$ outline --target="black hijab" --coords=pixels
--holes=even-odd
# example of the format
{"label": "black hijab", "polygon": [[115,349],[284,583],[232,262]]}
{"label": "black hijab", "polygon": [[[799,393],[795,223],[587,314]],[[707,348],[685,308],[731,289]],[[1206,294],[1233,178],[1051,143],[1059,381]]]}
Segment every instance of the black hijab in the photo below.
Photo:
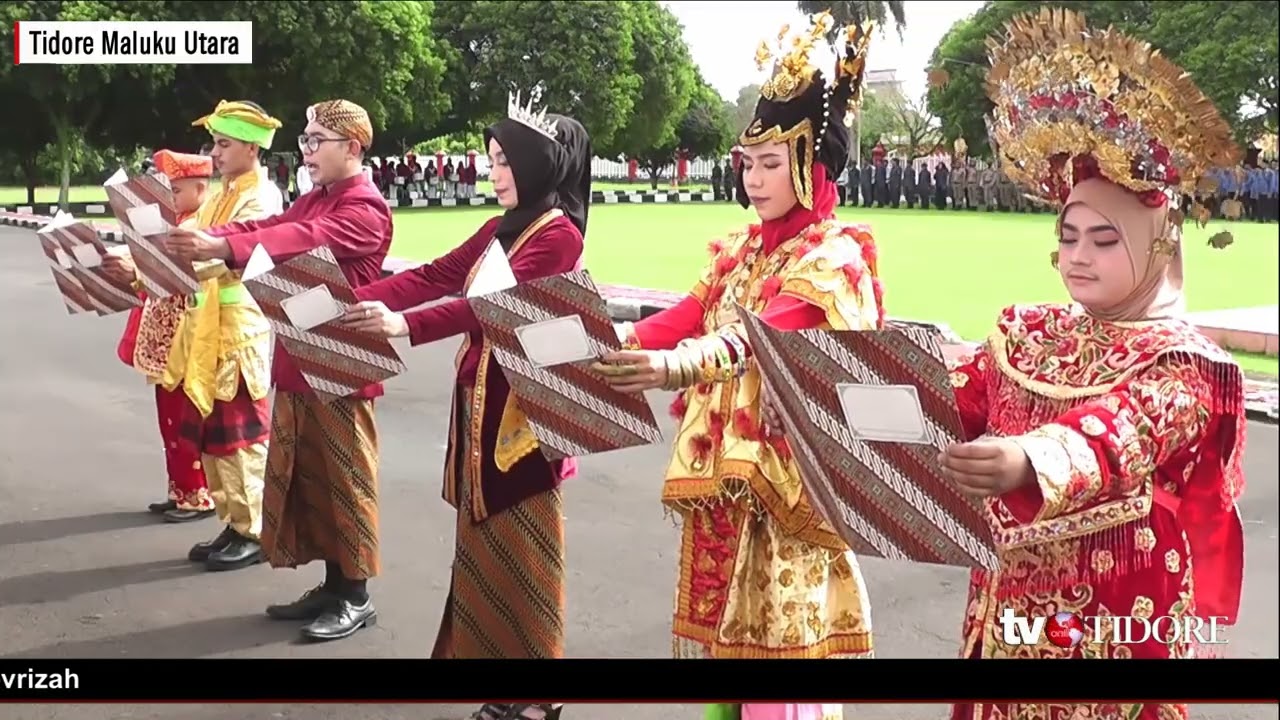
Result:
{"label": "black hijab", "polygon": [[571,117],[560,115],[548,115],[557,121],[558,141],[565,149],[566,170],[564,179],[557,190],[560,206],[568,217],[585,237],[591,194],[593,146],[589,134],[581,123]]}
{"label": "black hijab", "polygon": [[590,199],[590,170],[591,148],[589,137],[579,122],[563,116],[547,116],[556,120],[557,139],[553,140],[525,125],[509,118],[502,119],[485,130],[484,137],[486,148],[490,139],[496,139],[502,149],[514,177],[519,204],[503,214],[495,234],[504,249],[509,251],[517,238],[536,220],[552,208],[560,207],[577,227],[585,233],[587,209]]}

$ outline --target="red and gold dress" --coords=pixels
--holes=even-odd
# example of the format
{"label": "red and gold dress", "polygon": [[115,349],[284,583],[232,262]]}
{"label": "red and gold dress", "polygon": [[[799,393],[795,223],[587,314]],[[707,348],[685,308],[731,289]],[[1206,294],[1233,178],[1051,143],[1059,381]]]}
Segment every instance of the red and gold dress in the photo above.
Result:
{"label": "red and gold dress", "polygon": [[[704,382],[681,392],[671,410],[680,421],[663,491],[663,502],[683,520],[673,630],[676,657],[779,658],[868,657],[872,652],[869,603],[856,559],[808,500],[784,441],[764,439],[760,423],[761,378],[754,364],[747,364],[743,375],[723,381]],[[690,296],[673,308],[627,328],[629,348],[668,350],[689,339],[731,336],[730,345],[749,352],[734,306],[739,302],[778,328],[870,329],[882,322],[879,284],[875,271],[875,246],[868,227],[841,223],[831,215],[836,192],[819,165],[813,211],[797,204],[788,215],[711,244],[711,259]]]}
{"label": "red and gold dress", "polygon": [[[175,503],[178,510],[207,511],[215,509],[201,461],[201,453],[182,441],[181,426],[187,410],[187,401],[180,387],[167,390],[162,383],[170,352],[174,344],[180,324],[187,307],[187,297],[179,296],[155,299],[147,297],[145,291],[138,290],[145,304],[131,311],[117,353],[121,361],[140,372],[155,389],[155,401],[167,475],[167,499]],[[195,213],[179,219],[185,222]]]}
{"label": "red and gold dress", "polygon": [[[1231,357],[1182,320],[1105,323],[1072,306],[1032,305],[1006,308],[989,340],[951,376],[967,435],[1011,437],[1024,449],[1035,471],[1036,481],[988,503],[1001,561],[999,572],[973,572],[964,626],[964,658],[1187,658],[1197,650],[1182,641],[1116,645],[1103,621],[1103,638],[1094,638],[1087,622],[1084,640],[1072,649],[1049,644],[1009,646],[1003,642],[999,616],[1006,608],[1031,619],[1065,611],[1081,616],[1224,617],[1233,623],[1239,604],[1243,565],[1243,534],[1235,503],[1244,485],[1241,466],[1245,427],[1241,373]],[[954,720],[1092,720],[1104,718],[1162,720],[1187,717],[1184,705],[976,704],[955,707]]]}

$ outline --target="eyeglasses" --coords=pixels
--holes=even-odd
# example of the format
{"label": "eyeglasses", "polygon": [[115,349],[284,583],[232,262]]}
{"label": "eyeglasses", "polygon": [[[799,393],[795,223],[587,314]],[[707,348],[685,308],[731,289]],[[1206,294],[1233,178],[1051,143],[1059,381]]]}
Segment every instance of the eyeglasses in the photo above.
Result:
{"label": "eyeglasses", "polygon": [[297,137],[297,142],[300,150],[310,153],[314,153],[318,151],[322,143],[331,142],[349,142],[349,138],[329,138],[321,136],[303,134]]}

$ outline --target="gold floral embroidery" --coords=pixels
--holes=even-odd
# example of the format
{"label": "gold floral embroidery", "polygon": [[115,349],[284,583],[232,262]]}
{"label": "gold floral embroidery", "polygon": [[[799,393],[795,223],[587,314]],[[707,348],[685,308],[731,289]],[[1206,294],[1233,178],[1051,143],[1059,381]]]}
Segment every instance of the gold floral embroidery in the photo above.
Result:
{"label": "gold floral embroidery", "polygon": [[1156,544],[1156,537],[1154,531],[1149,527],[1143,527],[1135,530],[1135,545],[1140,552],[1151,552],[1154,548]]}
{"label": "gold floral embroidery", "polygon": [[1092,567],[1094,571],[1100,574],[1104,574],[1112,570],[1115,566],[1115,561],[1112,552],[1108,550],[1095,550],[1092,555]]}
{"label": "gold floral embroidery", "polygon": [[1181,569],[1181,559],[1179,553],[1174,549],[1170,549],[1165,555],[1165,566],[1168,572],[1173,573],[1178,573]]}
{"label": "gold floral embroidery", "polygon": [[969,381],[968,375],[962,372],[954,371],[950,373],[950,381],[953,388],[962,388],[966,387]]}
{"label": "gold floral embroidery", "polygon": [[1086,415],[1080,419],[1080,429],[1087,435],[1091,437],[1100,437],[1106,434],[1107,430],[1105,423],[1095,416],[1091,415]]}
{"label": "gold floral embroidery", "polygon": [[1050,305],[1016,306],[1006,309],[989,341],[993,357],[1002,371],[1025,388],[1046,397],[1077,398],[1103,396],[1119,384],[1154,364],[1163,356],[1175,350],[1202,357],[1211,362],[1234,366],[1234,362],[1228,354],[1186,322],[1174,319],[1139,323],[1109,322],[1097,320],[1076,306]]}
{"label": "gold floral embroidery", "polygon": [[1151,598],[1142,595],[1135,597],[1131,612],[1131,616],[1142,619],[1149,619],[1154,614],[1154,604]]}

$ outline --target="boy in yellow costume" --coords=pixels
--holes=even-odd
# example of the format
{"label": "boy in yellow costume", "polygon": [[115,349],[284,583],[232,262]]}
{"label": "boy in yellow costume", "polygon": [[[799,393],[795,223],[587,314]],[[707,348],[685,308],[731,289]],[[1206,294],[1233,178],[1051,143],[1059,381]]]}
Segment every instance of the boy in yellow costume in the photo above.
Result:
{"label": "boy in yellow costume", "polygon": [[[196,268],[202,283],[182,320],[162,383],[168,389],[182,387],[188,406],[181,423],[181,440],[199,449],[218,517],[227,526],[214,540],[193,546],[188,559],[204,563],[209,570],[233,570],[261,562],[261,508],[271,411],[269,406],[271,337],[268,323],[236,274],[221,261],[198,262]],[[192,123],[207,129],[214,140],[211,156],[221,176],[221,189],[206,200],[195,217],[194,228],[206,229],[234,222],[259,219],[279,210],[278,189],[265,180],[259,164],[259,152],[269,148],[279,122],[254,103],[222,101],[212,113]]]}

